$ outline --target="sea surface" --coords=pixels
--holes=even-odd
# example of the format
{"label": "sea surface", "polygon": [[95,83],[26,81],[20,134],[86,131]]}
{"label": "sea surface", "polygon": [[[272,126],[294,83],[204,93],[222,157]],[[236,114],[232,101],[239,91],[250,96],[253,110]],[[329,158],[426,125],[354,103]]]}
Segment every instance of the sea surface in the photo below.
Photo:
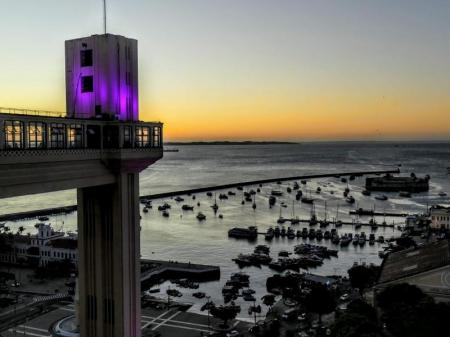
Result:
{"label": "sea surface", "polygon": [[[309,180],[302,190],[316,199],[315,212],[320,219],[326,215],[329,220],[336,217],[344,221],[352,221],[349,210],[358,207],[369,208],[389,212],[424,213],[428,205],[437,204],[450,205],[449,197],[440,197],[438,193],[445,190],[450,196],[450,176],[447,169],[450,165],[450,143],[374,142],[341,142],[337,143],[307,143],[287,145],[253,145],[177,146],[180,152],[166,152],[163,159],[141,173],[140,186],[142,195],[268,178],[273,178],[311,174],[400,168],[402,174],[431,175],[430,192],[414,194],[412,198],[402,198],[396,193],[384,193],[389,197],[389,201],[374,200],[375,193],[368,197],[361,194],[366,179],[361,177],[349,182],[348,186],[357,203],[352,206],[346,203],[342,194],[347,185],[336,178]],[[253,243],[242,240],[229,239],[226,234],[230,228],[257,225],[260,232],[265,232],[270,226],[275,226],[279,216],[289,217],[294,215],[306,220],[310,216],[311,206],[295,201],[295,194],[287,193],[287,187],[293,185],[291,181],[280,184],[266,184],[256,196],[256,210],[252,210],[251,203],[241,204],[242,192],[235,189],[236,195],[227,200],[217,200],[219,211],[216,216],[210,207],[214,202],[214,197],[207,197],[205,193],[197,194],[195,201],[185,195],[185,202],[177,203],[172,199],[154,200],[152,209],[147,213],[142,213],[141,252],[143,258],[173,260],[195,263],[217,265],[221,268],[221,280],[201,284],[199,290],[207,293],[215,303],[223,303],[221,289],[230,275],[240,270],[231,259],[242,253],[250,253],[257,244],[269,244],[272,257],[276,258],[280,250],[292,251],[295,244],[310,243],[323,245],[339,250],[338,258],[327,259],[322,266],[308,271],[323,275],[337,274],[345,275],[354,262],[381,264],[378,252],[383,247],[378,243],[373,246],[339,248],[328,241],[275,239],[269,243],[261,236]],[[4,213],[74,204],[76,200],[75,190],[0,200],[0,213]],[[259,300],[265,293],[266,278],[275,273],[266,266],[243,268],[250,276],[250,287],[256,291],[255,297]],[[54,216],[50,220],[55,228],[76,231],[76,213],[63,216]],[[178,300],[195,303],[191,311],[197,311],[206,300],[197,300],[190,295],[197,290],[180,289],[184,295]],[[284,193],[274,208],[269,208],[268,197],[272,189],[281,189]],[[392,228],[380,228],[374,233],[385,237],[398,236],[400,232]],[[13,229],[23,224],[28,232],[34,233],[33,220],[7,224]],[[165,202],[171,203],[170,217],[164,218],[156,207]],[[377,218],[378,223],[385,222],[403,226],[404,218]],[[351,225],[345,225],[337,231],[341,234],[348,232],[371,231],[368,227],[355,230]],[[241,317],[248,318],[247,309],[252,303],[244,302],[239,298],[236,302],[242,305]],[[180,206],[185,203],[195,205],[195,212],[183,212]],[[206,221],[200,222],[195,217],[200,210],[207,216]],[[162,295],[168,287],[177,288],[172,284],[166,282],[160,286]],[[301,224],[293,226],[295,230],[309,226]],[[323,190],[319,195],[315,192],[318,186]],[[285,202],[286,208],[280,207],[280,202]],[[362,218],[361,221],[368,222],[369,218]],[[218,214],[223,214],[223,219],[218,218]]]}

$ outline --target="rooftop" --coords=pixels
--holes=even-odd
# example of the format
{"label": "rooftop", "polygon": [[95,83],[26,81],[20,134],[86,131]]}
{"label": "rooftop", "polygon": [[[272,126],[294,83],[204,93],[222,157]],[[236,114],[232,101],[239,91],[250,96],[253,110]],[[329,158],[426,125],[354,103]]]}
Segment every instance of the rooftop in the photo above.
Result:
{"label": "rooftop", "polygon": [[432,242],[421,247],[413,248],[389,254],[382,264],[378,283],[385,283],[401,279],[448,265],[450,265],[450,246],[448,240],[441,240],[443,241]]}

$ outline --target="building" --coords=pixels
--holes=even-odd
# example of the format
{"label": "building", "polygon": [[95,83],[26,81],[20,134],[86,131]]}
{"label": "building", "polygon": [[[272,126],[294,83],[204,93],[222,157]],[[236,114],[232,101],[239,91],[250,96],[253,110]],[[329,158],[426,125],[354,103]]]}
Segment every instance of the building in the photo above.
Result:
{"label": "building", "polygon": [[406,283],[418,286],[427,294],[431,296],[437,301],[450,302],[450,245],[447,239],[430,243],[416,248],[412,248],[389,254],[384,260],[382,264],[378,281],[373,290],[377,292],[388,286],[399,283]]}
{"label": "building", "polygon": [[[65,234],[64,232],[54,230],[50,224],[42,223],[36,223],[37,233],[33,235],[10,234],[8,241],[9,249],[0,253],[0,263],[37,266],[45,266],[50,262],[68,260],[76,265],[78,259],[77,244],[77,236],[72,233]],[[3,235],[8,238],[8,234],[1,234]]]}
{"label": "building", "polygon": [[430,208],[430,213],[429,217],[431,222],[430,227],[434,229],[445,229],[449,230],[450,228],[450,207],[446,207],[438,205],[435,205]]}
{"label": "building", "polygon": [[[119,35],[103,34],[66,41],[66,98],[67,112],[59,113],[21,109],[0,109],[0,198],[5,198],[77,188],[78,230],[78,243],[79,327],[81,337],[140,337],[140,260],[139,173],[163,157],[162,143],[163,123],[140,121],[138,107],[137,41]],[[64,249],[59,241],[52,240],[55,249]],[[34,253],[42,250],[34,248]]]}

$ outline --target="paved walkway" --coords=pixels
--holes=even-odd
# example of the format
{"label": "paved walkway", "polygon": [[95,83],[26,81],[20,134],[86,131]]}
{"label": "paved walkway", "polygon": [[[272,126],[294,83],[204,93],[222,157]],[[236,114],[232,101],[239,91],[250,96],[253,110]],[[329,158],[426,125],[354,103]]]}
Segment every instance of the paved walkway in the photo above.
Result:
{"label": "paved walkway", "polygon": [[[199,337],[201,333],[207,333],[214,330],[209,328],[207,316],[188,312],[179,311],[175,308],[160,310],[147,308],[142,310],[141,328],[143,330],[159,331],[165,337]],[[26,323],[0,333],[3,337],[15,337],[19,336],[32,337],[51,337],[48,328],[54,322],[67,316],[74,315],[74,305],[59,306],[57,309],[36,318]],[[235,329],[244,334],[250,326],[247,322],[235,321],[233,323]],[[216,324],[220,322],[210,316],[210,324]]]}

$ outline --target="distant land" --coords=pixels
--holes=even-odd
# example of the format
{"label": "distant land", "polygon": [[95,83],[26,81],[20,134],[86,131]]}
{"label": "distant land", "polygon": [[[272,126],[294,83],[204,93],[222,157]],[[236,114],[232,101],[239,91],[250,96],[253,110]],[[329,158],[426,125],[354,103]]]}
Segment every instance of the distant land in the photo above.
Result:
{"label": "distant land", "polygon": [[164,143],[164,145],[169,146],[173,146],[194,145],[275,145],[298,144],[300,143],[292,142],[269,141],[197,141],[193,142],[168,142]]}

